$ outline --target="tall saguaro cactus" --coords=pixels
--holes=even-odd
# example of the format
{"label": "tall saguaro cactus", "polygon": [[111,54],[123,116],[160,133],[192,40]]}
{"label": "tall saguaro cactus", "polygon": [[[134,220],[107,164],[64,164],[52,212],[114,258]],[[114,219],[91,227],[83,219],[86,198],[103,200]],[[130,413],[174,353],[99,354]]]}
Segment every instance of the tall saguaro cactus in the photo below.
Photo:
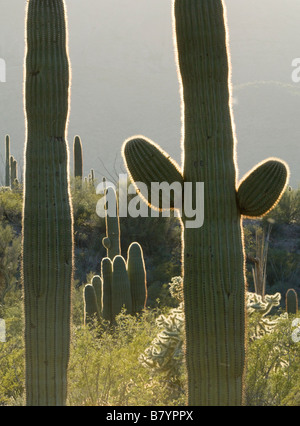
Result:
{"label": "tall saguaro cactus", "polygon": [[22,268],[24,288],[25,316],[26,386],[26,404],[36,406],[52,406],[65,405],[67,389],[67,370],[69,355],[70,330],[71,292],[73,261],[72,219],[69,187],[68,164],[68,153],[66,141],[67,123],[69,107],[69,61],[67,49],[67,32],[64,0],[29,0],[27,4],[26,37],[27,44],[25,86],[25,107],[27,122],[27,137],[25,151],[25,189],[23,213],[23,263]]}
{"label": "tall saguaro cactus", "polygon": [[83,175],[83,157],[82,144],[81,140],[79,136],[75,136],[73,144],[74,167],[74,176],[82,179]]}
{"label": "tall saguaro cactus", "polygon": [[9,135],[6,135],[5,142],[5,153],[6,159],[5,178],[5,184],[8,188],[10,185],[10,139]]}
{"label": "tall saguaro cactus", "polygon": [[288,173],[286,166],[283,162],[273,159],[267,160],[249,173],[237,187],[235,156],[235,139],[232,122],[231,99],[229,87],[229,67],[224,7],[223,0],[174,0],[174,25],[177,47],[179,73],[182,87],[183,137],[184,159],[183,170],[157,145],[142,137],[135,137],[126,141],[123,146],[123,155],[132,180],[145,183],[151,192],[150,182],[168,182],[172,176],[179,183],[193,183],[193,201],[195,201],[197,182],[204,182],[204,226],[196,228],[187,227],[187,218],[183,213],[183,267],[185,320],[186,326],[186,361],[188,376],[188,401],[190,405],[243,405],[245,350],[245,296],[244,251],[241,223],[241,216],[259,216],[265,214],[278,201],[285,187]]}

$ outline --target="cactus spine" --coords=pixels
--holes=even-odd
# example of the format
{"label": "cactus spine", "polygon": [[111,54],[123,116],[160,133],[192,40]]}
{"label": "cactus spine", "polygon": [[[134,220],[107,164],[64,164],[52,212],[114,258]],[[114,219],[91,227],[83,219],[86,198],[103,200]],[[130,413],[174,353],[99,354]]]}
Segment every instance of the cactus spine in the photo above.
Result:
{"label": "cactus spine", "polygon": [[78,177],[82,179],[83,175],[83,159],[82,144],[81,140],[79,136],[75,136],[73,146],[74,167],[74,174],[75,178]]}
{"label": "cactus spine", "polygon": [[[182,84],[184,127],[183,132],[184,162],[180,180],[193,184],[193,200],[195,200],[196,182],[205,182],[204,226],[197,228],[187,228],[187,217],[183,216],[183,254],[184,304],[186,324],[186,361],[188,376],[188,404],[198,406],[238,406],[243,404],[245,353],[245,296],[244,251],[241,224],[241,215],[262,215],[272,208],[280,197],[286,184],[288,172],[285,163],[273,160],[263,163],[246,177],[240,188],[236,188],[235,140],[232,123],[232,112],[230,107],[229,70],[226,27],[224,20],[224,6],[222,0],[174,0],[174,18],[179,70]],[[152,142],[141,137],[125,141],[123,148],[123,155],[132,180],[143,182],[162,182],[165,176],[177,176],[181,170],[174,161],[167,161],[170,157]],[[147,154],[149,145],[153,147],[151,155]]]}
{"label": "cactus spine", "polygon": [[288,314],[297,315],[298,311],[298,299],[297,292],[293,289],[289,289],[286,293],[286,299],[285,297],[286,307],[286,311]]}
{"label": "cactus spine", "polygon": [[31,406],[60,406],[66,404],[67,384],[67,370],[69,355],[71,304],[71,290],[73,263],[72,217],[69,187],[68,164],[68,153],[66,139],[69,104],[69,62],[67,50],[67,32],[65,16],[65,5],[63,0],[28,0],[27,5],[27,45],[25,87],[25,105],[27,124],[25,187],[23,215],[23,260],[22,269],[24,289],[25,319],[26,403]]}
{"label": "cactus spine", "polygon": [[5,178],[5,186],[9,187],[10,185],[10,139],[9,135],[6,135],[6,140],[5,151],[6,159]]}

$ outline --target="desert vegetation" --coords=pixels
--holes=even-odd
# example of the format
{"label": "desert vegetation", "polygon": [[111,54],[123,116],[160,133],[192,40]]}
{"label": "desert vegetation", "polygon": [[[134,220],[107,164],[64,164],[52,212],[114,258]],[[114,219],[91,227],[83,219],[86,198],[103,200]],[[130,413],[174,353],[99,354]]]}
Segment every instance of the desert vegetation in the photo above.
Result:
{"label": "desert vegetation", "polygon": [[[122,148],[123,159],[135,191],[130,194],[142,203],[147,199],[146,210],[154,209],[157,214],[136,218],[120,214],[119,198],[121,183],[114,189],[106,185],[108,177],[102,176],[103,192],[99,192],[94,170],[83,177],[84,142],[77,134],[74,138],[74,163],[71,177],[69,166],[67,129],[70,100],[70,82],[66,12],[63,0],[29,0],[26,11],[25,110],[27,124],[24,176],[19,176],[17,163],[11,154],[12,146],[9,135],[5,135],[5,186],[0,189],[0,316],[1,320],[0,363],[0,405],[59,406],[179,406],[187,404],[194,406],[275,406],[300,405],[299,375],[300,333],[298,310],[300,254],[300,190],[288,187],[289,167],[279,159],[269,158],[255,167],[237,184],[234,133],[230,103],[228,50],[224,6],[221,0],[208,1],[174,0],[173,4],[176,51],[181,80],[184,111],[183,145],[184,161],[182,168],[157,144],[142,136],[127,139]],[[169,215],[161,197],[146,199],[153,182],[179,183],[180,190],[171,194]],[[203,190],[204,223],[194,220],[198,194]],[[178,218],[177,197],[184,201],[184,213]],[[99,215],[99,203],[107,207],[106,215]],[[107,214],[110,203],[115,204],[115,215]]]}

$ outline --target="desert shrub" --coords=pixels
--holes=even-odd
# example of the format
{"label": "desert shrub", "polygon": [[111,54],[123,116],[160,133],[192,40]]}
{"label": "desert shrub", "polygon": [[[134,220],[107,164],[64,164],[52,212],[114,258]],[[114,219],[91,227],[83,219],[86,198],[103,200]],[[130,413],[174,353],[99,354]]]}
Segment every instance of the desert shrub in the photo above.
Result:
{"label": "desert shrub", "polygon": [[23,197],[22,193],[8,190],[8,191],[4,190],[0,187],[0,221],[9,223],[21,229],[22,204]]}
{"label": "desert shrub", "polygon": [[[292,325],[293,318],[283,314],[280,318],[276,317],[277,323],[272,332],[264,335],[259,339],[253,341],[248,346],[247,362],[246,395],[246,401],[248,406],[280,406],[287,405],[294,401],[293,396],[298,386],[298,399],[299,397],[300,365],[300,342],[293,341],[292,336],[294,329]],[[250,317],[249,324],[250,331],[253,323]]]}
{"label": "desert shrub", "polygon": [[266,216],[264,220],[270,219],[270,218],[279,224],[296,224],[300,225],[300,186],[297,190],[290,187],[288,187],[284,193],[280,201],[274,209]]}
{"label": "desert shrub", "polygon": [[147,311],[139,317],[135,317],[122,313],[118,316],[113,330],[107,328],[104,323],[97,327],[78,327],[73,329],[73,334],[70,366],[69,371],[69,392],[68,401],[70,405],[83,406],[105,406],[110,405],[121,406],[143,406],[176,405],[176,401],[172,400],[171,396],[165,391],[164,378],[159,376],[151,377],[148,370],[139,362],[139,356],[150,343],[157,331],[154,311]]}
{"label": "desert shrub", "polygon": [[1,234],[0,243],[0,303],[3,304],[5,296],[9,290],[16,286],[19,278],[19,273],[21,246],[21,237],[17,235],[12,226],[7,224],[5,225],[0,222],[0,236]]}
{"label": "desert shrub", "polygon": [[0,305],[0,318],[5,319],[6,335],[5,342],[0,342],[0,405],[18,405],[23,402],[24,382],[24,371],[25,367],[24,362],[23,318],[22,297],[20,290],[9,292],[5,305]]}

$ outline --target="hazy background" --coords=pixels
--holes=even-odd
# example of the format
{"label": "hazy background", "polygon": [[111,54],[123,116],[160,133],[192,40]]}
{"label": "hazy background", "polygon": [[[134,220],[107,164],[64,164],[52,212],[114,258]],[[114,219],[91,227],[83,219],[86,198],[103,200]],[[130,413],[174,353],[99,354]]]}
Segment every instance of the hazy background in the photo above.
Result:
{"label": "hazy background", "polygon": [[[119,172],[122,164],[120,149],[124,140],[135,134],[143,134],[157,142],[179,162],[181,158],[180,145],[180,102],[172,37],[171,14],[171,0],[66,0],[69,24],[70,57],[72,65],[72,85],[71,110],[68,137],[70,151],[71,171],[73,171],[73,138],[77,133],[81,136],[84,149],[84,170],[86,175],[92,167],[99,178],[103,174]],[[292,60],[300,56],[300,0],[226,0],[233,74],[232,76],[235,120],[238,142],[239,178],[258,162],[270,156],[278,156],[289,163],[291,170],[291,183],[295,188],[300,182],[300,84],[292,81]],[[24,45],[24,32],[25,0],[0,0],[0,57],[6,61],[6,83],[0,83],[0,178],[3,183],[4,171],[3,163],[5,134],[11,134],[11,153],[22,164],[24,144],[24,120],[22,90]]]}

